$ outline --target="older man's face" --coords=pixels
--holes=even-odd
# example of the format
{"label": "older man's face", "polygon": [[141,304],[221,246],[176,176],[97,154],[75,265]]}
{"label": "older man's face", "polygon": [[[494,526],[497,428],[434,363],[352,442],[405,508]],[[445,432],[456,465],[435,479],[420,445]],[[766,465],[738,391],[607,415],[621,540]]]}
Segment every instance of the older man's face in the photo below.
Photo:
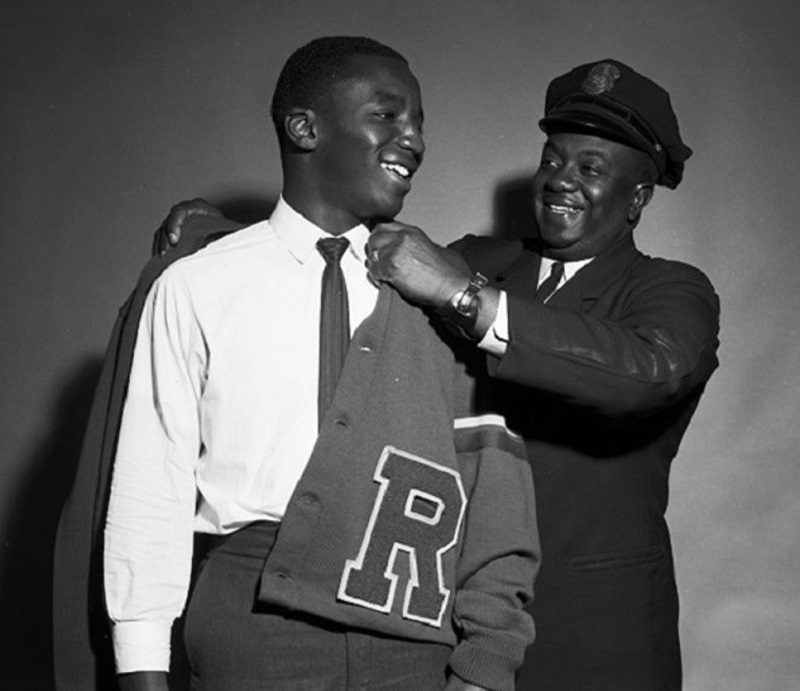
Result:
{"label": "older man's face", "polygon": [[539,168],[534,178],[534,199],[535,215],[546,256],[569,261],[596,256],[630,232],[629,214],[634,195],[641,180],[641,153],[625,145],[598,137],[574,133],[553,133],[545,143]]}

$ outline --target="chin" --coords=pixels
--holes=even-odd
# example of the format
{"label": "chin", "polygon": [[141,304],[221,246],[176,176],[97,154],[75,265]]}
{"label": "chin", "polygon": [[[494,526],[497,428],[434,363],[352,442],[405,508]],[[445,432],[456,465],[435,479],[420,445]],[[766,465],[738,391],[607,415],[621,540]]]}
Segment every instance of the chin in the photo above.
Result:
{"label": "chin", "polygon": [[540,236],[543,243],[549,248],[563,250],[569,248],[578,239],[560,232],[549,232],[546,230],[542,231],[540,228]]}
{"label": "chin", "polygon": [[402,211],[403,205],[403,199],[393,202],[381,204],[380,206],[372,216],[372,218],[378,221],[388,221],[393,219]]}

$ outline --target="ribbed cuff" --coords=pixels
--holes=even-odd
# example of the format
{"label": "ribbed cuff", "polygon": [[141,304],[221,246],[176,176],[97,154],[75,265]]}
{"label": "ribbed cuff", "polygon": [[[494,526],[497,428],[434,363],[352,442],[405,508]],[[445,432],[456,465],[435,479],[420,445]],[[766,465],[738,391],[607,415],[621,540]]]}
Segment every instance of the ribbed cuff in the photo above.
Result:
{"label": "ribbed cuff", "polygon": [[477,645],[475,641],[462,641],[455,649],[450,659],[450,668],[458,677],[470,683],[496,691],[515,691],[515,673],[521,665],[524,653],[524,649],[515,650],[520,647],[516,645],[509,645],[508,650],[502,652]]}

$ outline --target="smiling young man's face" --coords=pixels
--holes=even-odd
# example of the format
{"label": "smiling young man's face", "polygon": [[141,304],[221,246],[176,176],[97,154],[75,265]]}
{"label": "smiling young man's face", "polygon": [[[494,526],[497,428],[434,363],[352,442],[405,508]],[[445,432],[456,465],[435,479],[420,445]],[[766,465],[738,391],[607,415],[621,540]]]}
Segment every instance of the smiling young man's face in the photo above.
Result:
{"label": "smiling young man's face", "polygon": [[534,177],[534,199],[535,215],[546,256],[567,261],[589,258],[599,254],[631,231],[632,205],[636,205],[636,196],[642,182],[642,153],[623,144],[598,137],[575,133],[553,133],[545,143],[539,168]]}
{"label": "smiling young man's face", "polygon": [[400,212],[405,196],[411,189],[411,179],[421,164],[425,148],[422,133],[423,114],[419,84],[405,63],[397,59],[372,55],[356,55],[348,61],[347,76],[333,86],[327,107],[316,112],[317,143],[313,154],[318,197],[323,208],[326,229],[332,232],[341,232],[359,224],[391,219]]}

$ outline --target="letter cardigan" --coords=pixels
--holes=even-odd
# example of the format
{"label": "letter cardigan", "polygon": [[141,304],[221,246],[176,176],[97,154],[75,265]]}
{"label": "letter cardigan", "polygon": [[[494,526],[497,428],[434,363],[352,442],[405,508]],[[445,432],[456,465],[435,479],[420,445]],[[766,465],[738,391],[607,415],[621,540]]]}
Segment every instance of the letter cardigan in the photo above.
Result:
{"label": "letter cardigan", "polygon": [[[464,680],[493,689],[514,689],[514,675],[533,636],[532,621],[523,608],[530,600],[539,557],[533,486],[521,439],[508,432],[500,415],[475,415],[473,384],[451,349],[433,330],[425,313],[407,303],[390,288],[382,288],[375,310],[355,332],[342,376],[308,464],[290,500],[277,540],[266,562],[258,599],[385,635],[452,644],[451,670]],[[56,675],[59,690],[104,688],[113,669],[102,591],[102,533],[118,425],[141,307],[151,283],[173,257],[151,261],[116,325],[96,397],[76,481],[59,526],[54,587]]]}

